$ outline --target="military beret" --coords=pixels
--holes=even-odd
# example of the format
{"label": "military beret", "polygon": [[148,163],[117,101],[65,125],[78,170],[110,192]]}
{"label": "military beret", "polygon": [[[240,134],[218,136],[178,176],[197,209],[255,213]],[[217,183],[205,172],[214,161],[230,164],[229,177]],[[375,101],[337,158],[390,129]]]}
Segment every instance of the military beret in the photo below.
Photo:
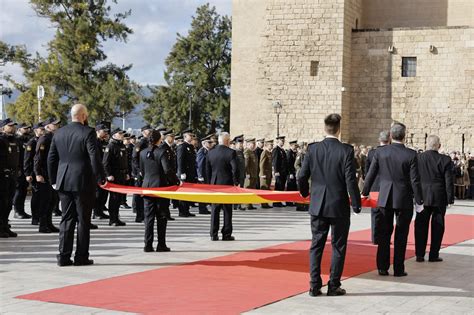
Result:
{"label": "military beret", "polygon": [[30,124],[24,123],[22,123],[18,125],[18,128],[31,128],[32,126]]}
{"label": "military beret", "polygon": [[51,124],[56,125],[61,123],[61,120],[54,117],[51,117],[42,122],[45,126]]}
{"label": "military beret", "polygon": [[275,138],[278,140],[285,140],[285,136],[279,136]]}
{"label": "military beret", "polygon": [[9,118],[7,118],[1,121],[0,122],[0,127],[3,127],[8,125],[10,126],[17,125],[17,123],[16,123],[12,120]]}
{"label": "military beret", "polygon": [[142,128],[141,126],[141,131],[149,130],[154,129],[148,124],[146,126],[145,124]]}

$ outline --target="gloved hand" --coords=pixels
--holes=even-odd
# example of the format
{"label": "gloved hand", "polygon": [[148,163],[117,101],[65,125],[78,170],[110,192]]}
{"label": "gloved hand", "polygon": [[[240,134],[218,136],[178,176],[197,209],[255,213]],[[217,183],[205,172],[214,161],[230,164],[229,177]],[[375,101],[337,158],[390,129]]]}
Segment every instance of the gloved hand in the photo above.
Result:
{"label": "gloved hand", "polygon": [[180,178],[182,181],[186,180],[186,174],[181,174]]}
{"label": "gloved hand", "polygon": [[353,206],[352,208],[354,213],[359,214],[361,211],[361,207],[357,207]]}

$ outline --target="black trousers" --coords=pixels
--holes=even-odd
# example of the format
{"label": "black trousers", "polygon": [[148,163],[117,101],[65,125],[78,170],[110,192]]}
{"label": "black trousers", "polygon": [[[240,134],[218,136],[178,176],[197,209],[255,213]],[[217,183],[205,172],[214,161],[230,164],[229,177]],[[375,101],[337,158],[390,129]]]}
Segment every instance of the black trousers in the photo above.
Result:
{"label": "black trousers", "polygon": [[154,233],[154,223],[156,218],[157,226],[158,246],[162,247],[166,246],[166,239],[167,217],[169,210],[169,206],[170,202],[169,199],[146,197],[144,197],[144,211],[145,233],[145,246],[153,247]]}
{"label": "black trousers", "polygon": [[52,220],[53,204],[53,194],[54,192],[52,186],[47,182],[42,183],[37,183],[36,186],[38,190],[39,199],[38,203],[39,215],[39,221],[40,227],[46,227],[50,224]]}
{"label": "black trousers", "polygon": [[211,237],[217,236],[219,231],[220,221],[220,211],[223,210],[224,222],[223,227],[221,232],[223,236],[231,236],[233,231],[232,220],[232,214],[233,212],[231,204],[213,204],[211,211],[211,226],[210,233]]}
{"label": "black trousers", "polygon": [[120,206],[122,203],[122,194],[118,193],[110,192],[109,203],[109,208],[108,206],[109,212],[110,222],[117,222],[119,219],[119,214]]}
{"label": "black trousers", "polygon": [[378,244],[378,240],[380,233],[381,218],[382,218],[380,210],[377,208],[371,208],[371,239],[373,244]]}
{"label": "black trousers", "polygon": [[16,182],[15,179],[9,178],[5,178],[4,180],[0,181],[0,185],[2,185],[0,193],[0,229],[8,229],[8,220],[10,212],[12,208],[13,198],[15,191]]}
{"label": "black trousers", "polygon": [[34,184],[32,184],[32,195],[30,204],[31,208],[32,221],[33,220],[38,220],[39,222],[39,214],[40,196],[36,183]]}
{"label": "black trousers", "polygon": [[[142,219],[144,216],[144,200],[142,196],[138,195],[133,195],[132,202],[132,204],[133,212],[136,213],[136,218],[138,219]],[[142,181],[140,180],[135,180],[134,184],[136,188],[137,187],[141,187],[142,185]]]}
{"label": "black trousers", "polygon": [[[297,191],[298,189],[297,182],[295,174],[291,180],[290,177],[291,176],[288,176],[286,184],[286,191]],[[286,205],[288,206],[292,206],[295,204],[291,202],[287,202]]]}
{"label": "black trousers", "polygon": [[99,215],[103,213],[107,201],[108,195],[108,191],[104,190],[98,186],[96,188],[96,195],[95,193],[96,198],[95,207],[94,205],[93,211],[95,215]]}
{"label": "black trousers", "polygon": [[67,192],[59,191],[59,197],[61,202],[62,216],[60,225],[59,244],[59,251],[58,260],[66,260],[70,258],[72,254],[75,229],[77,223],[77,243],[75,255],[75,260],[83,260],[88,259],[89,255],[90,233],[90,228],[92,209],[95,202],[95,195],[93,191],[71,192]]}
{"label": "black trousers", "polygon": [[318,289],[322,287],[321,266],[322,257],[329,230],[331,227],[331,236],[332,252],[330,274],[330,278],[328,284],[329,288],[337,288],[341,286],[341,282],[340,281],[343,271],[345,259],[348,235],[350,226],[350,217],[330,218],[320,217],[311,215],[311,221],[312,241],[310,251],[310,287]]}
{"label": "black trousers", "polygon": [[443,237],[445,228],[445,219],[446,207],[435,207],[425,206],[422,212],[416,214],[415,225],[415,238],[416,256],[424,258],[427,244],[430,219],[431,217],[431,242],[429,256],[430,259],[434,259],[439,257],[439,251],[441,247]]}
{"label": "black trousers", "polygon": [[24,175],[22,175],[17,178],[16,185],[15,194],[13,200],[13,204],[14,208],[17,213],[24,213],[25,211],[25,207],[24,207],[27,194],[28,183]]}
{"label": "black trousers", "polygon": [[378,238],[377,261],[377,266],[379,270],[388,270],[390,266],[390,241],[393,230],[393,221],[395,216],[396,222],[394,244],[394,252],[393,265],[394,273],[401,273],[405,271],[404,263],[410,223],[413,215],[413,209],[401,209],[379,208],[381,217],[380,232],[380,237]]}
{"label": "black trousers", "polygon": [[[285,191],[286,183],[287,176],[285,175],[280,174],[280,176],[275,177],[275,187],[274,185],[275,191]],[[280,202],[276,202],[278,203],[273,203],[274,206],[280,206],[283,204]]]}

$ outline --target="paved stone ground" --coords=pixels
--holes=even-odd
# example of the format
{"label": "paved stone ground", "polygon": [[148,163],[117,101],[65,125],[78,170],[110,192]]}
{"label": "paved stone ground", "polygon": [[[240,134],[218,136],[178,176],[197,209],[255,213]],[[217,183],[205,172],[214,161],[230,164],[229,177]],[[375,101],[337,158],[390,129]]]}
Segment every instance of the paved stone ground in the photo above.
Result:
{"label": "paved stone ground", "polygon": [[[201,215],[194,218],[178,218],[168,226],[168,244],[173,250],[169,253],[143,253],[143,225],[133,222],[134,216],[130,210],[121,210],[122,219],[127,222],[127,227],[109,227],[106,220],[94,220],[100,229],[92,231],[90,253],[95,262],[94,266],[60,268],[55,265],[58,243],[57,234],[39,234],[36,227],[30,226],[30,220],[11,220],[14,230],[19,233],[18,239],[0,239],[0,314],[23,314],[27,313],[48,314],[94,314],[117,313],[100,309],[16,299],[18,295],[131,273],[253,249],[289,242],[310,239],[310,233],[308,213],[295,212],[293,208],[234,212],[234,232],[237,242],[210,242],[208,233],[210,217]],[[413,258],[407,262],[408,278],[378,277],[374,271],[343,281],[343,286],[349,293],[343,297],[322,297],[311,298],[305,293],[254,310],[248,313],[265,314],[361,313],[473,313],[474,305],[474,241],[470,240],[442,250],[443,263],[416,263]],[[352,216],[351,232],[371,227],[369,210],[365,208],[362,214]],[[463,201],[450,208],[447,213],[474,214],[474,202]],[[177,218],[176,209],[171,212]]]}

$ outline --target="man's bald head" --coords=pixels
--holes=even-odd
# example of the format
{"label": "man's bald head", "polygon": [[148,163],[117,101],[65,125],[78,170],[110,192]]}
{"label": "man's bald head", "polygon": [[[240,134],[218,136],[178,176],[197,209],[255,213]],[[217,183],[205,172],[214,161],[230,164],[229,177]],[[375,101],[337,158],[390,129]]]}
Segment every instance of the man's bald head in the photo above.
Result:
{"label": "man's bald head", "polygon": [[78,122],[82,124],[83,124],[87,121],[88,117],[88,112],[86,106],[82,104],[76,104],[72,106],[71,111],[71,118],[73,122]]}

